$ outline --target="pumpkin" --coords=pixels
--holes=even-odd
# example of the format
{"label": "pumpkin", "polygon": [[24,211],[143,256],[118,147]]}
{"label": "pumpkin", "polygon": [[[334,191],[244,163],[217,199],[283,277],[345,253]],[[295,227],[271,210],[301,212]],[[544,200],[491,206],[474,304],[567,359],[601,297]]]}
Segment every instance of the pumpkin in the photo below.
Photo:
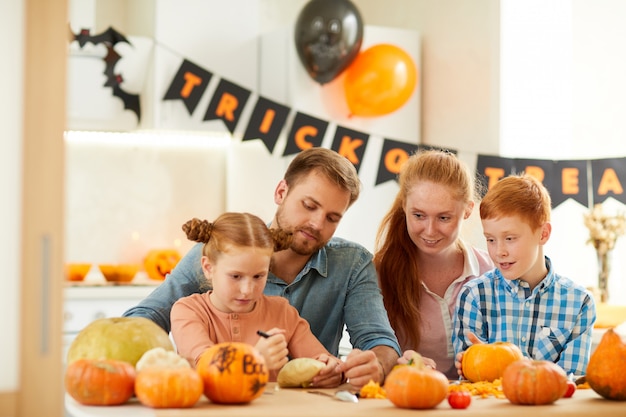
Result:
{"label": "pumpkin", "polygon": [[68,364],[80,358],[88,358],[97,359],[104,358],[122,360],[128,362],[134,366],[146,351],[156,347],[161,347],[172,352],[174,348],[168,334],[160,327],[149,319],[141,317],[115,317],[97,319],[91,322],[80,331],[69,347],[67,357]]}
{"label": "pumpkin", "polygon": [[150,250],[144,259],[144,269],[149,278],[156,280],[165,280],[166,275],[170,273],[181,259],[181,255],[177,250],[169,249],[162,249],[158,250]]}
{"label": "pumpkin", "polygon": [[236,342],[223,342],[210,347],[202,353],[196,367],[204,383],[204,393],[212,402],[224,404],[234,404],[247,403],[257,398],[263,393],[269,378],[269,373],[263,357],[252,345]]}
{"label": "pumpkin", "polygon": [[511,403],[519,405],[543,405],[550,404],[563,397],[567,389],[567,383],[568,379],[566,373],[561,367],[554,363],[546,360],[539,360],[523,359],[511,363],[505,370],[502,377],[502,389],[505,396]]}
{"label": "pumpkin", "polygon": [[127,402],[132,396],[134,392],[134,385],[136,376],[134,367],[127,362],[111,359],[87,359],[83,358],[70,363],[66,368],[64,380],[66,392],[79,403],[85,405],[118,405]]}
{"label": "pumpkin", "polygon": [[480,343],[473,344],[463,353],[462,360],[462,372],[465,378],[472,382],[486,381],[491,382],[502,377],[504,371],[507,366],[514,361],[522,359],[523,355],[519,347],[509,342],[496,342],[488,344]]}
{"label": "pumpkin", "polygon": [[423,362],[414,359],[412,364],[404,365],[397,365],[387,376],[383,387],[389,400],[396,406],[400,408],[421,409],[427,409],[436,407],[439,404],[447,397],[449,381],[442,372],[424,366]]}
{"label": "pumpkin", "polygon": [[188,408],[194,406],[201,396],[203,392],[203,383],[199,374],[193,368],[177,367],[173,368],[153,366],[143,369],[137,373],[135,384],[135,393],[140,402],[146,406],[154,408]]}
{"label": "pumpkin", "polygon": [[626,345],[614,330],[610,328],[604,334],[601,339],[599,344],[591,355],[586,371],[586,380],[591,388],[602,397],[612,400],[626,401]]}

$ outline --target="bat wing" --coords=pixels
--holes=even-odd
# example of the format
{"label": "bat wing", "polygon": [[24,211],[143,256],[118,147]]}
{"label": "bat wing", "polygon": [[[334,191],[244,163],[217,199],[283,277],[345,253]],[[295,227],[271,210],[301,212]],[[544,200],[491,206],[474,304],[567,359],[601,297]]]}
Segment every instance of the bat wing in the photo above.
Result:
{"label": "bat wing", "polygon": [[105,43],[109,44],[113,46],[120,42],[124,42],[130,44],[126,37],[110,26],[109,28],[99,34],[90,37],[88,40],[94,44]]}
{"label": "bat wing", "polygon": [[123,102],[125,110],[126,109],[132,110],[137,116],[139,121],[141,115],[140,108],[139,95],[133,94],[127,92],[122,89],[119,83],[113,85],[113,96],[120,98]]}
{"label": "bat wing", "polygon": [[[113,46],[118,43],[123,42],[131,44],[125,36],[116,30],[112,27],[110,27],[104,31],[100,33],[95,35],[91,35],[89,29],[81,29],[79,33],[75,34],[72,33],[71,40],[75,40],[78,41],[81,48],[89,41],[95,45],[102,43]],[[71,28],[70,31],[71,34]]]}

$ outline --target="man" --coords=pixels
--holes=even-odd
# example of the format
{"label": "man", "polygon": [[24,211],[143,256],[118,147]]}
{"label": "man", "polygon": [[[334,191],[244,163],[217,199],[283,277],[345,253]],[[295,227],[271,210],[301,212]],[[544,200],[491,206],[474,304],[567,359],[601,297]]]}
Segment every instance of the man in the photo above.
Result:
{"label": "man", "polygon": [[[312,383],[318,386],[334,386],[346,379],[357,389],[371,380],[383,383],[386,376],[396,363],[400,353],[399,345],[389,322],[383,303],[371,254],[362,246],[333,236],[341,218],[358,197],[360,192],[360,181],[355,168],[346,158],[328,149],[316,147],[305,150],[294,158],[274,192],[274,200],[278,207],[270,227],[279,227],[294,232],[292,245],[288,250],[276,252],[273,256],[264,294],[285,297],[309,323],[312,331],[330,353],[336,355],[345,323],[353,349],[344,361],[331,373],[317,376]],[[123,316],[140,316],[150,318],[169,332],[171,307],[176,300],[187,295],[207,291],[210,287],[201,270],[201,243],[192,248],[160,286],[136,306],[125,312]]]}

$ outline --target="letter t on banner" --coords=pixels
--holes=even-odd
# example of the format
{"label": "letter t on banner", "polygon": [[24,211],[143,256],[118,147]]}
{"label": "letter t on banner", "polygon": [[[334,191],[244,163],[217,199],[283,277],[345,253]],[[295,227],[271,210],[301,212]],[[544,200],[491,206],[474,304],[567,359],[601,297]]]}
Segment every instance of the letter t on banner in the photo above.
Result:
{"label": "letter t on banner", "polygon": [[162,101],[171,100],[182,100],[190,115],[192,114],[200,100],[213,74],[208,71],[185,59],[179,68]]}

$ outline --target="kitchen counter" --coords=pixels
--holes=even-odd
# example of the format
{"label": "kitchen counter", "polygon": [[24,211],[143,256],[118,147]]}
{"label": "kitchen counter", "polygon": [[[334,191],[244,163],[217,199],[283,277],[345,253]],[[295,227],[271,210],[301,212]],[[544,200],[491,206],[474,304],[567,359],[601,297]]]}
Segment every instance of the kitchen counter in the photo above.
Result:
{"label": "kitchen counter", "polygon": [[[219,415],[250,417],[260,416],[285,417],[297,417],[320,416],[328,417],[373,416],[379,417],[414,416],[426,417],[430,416],[445,417],[467,417],[490,416],[525,417],[531,414],[535,417],[548,416],[581,416],[600,415],[604,417],[623,417],[626,413],[626,402],[609,401],[602,398],[590,389],[578,389],[572,398],[561,399],[551,405],[541,406],[517,406],[504,399],[472,397],[472,402],[468,409],[462,410],[452,409],[445,400],[432,410],[410,410],[397,408],[389,400],[369,399],[362,399],[357,403],[342,402],[330,397],[307,393],[307,389],[277,389],[275,383],[270,383],[263,395],[249,404],[241,405],[220,405],[211,403],[203,397],[194,407],[186,409],[153,409],[143,406],[135,399],[125,405],[117,406],[81,406],[66,394],[66,409],[69,417],[115,417],[126,416],[149,417],[207,417]],[[334,389],[320,390],[332,394]]]}

